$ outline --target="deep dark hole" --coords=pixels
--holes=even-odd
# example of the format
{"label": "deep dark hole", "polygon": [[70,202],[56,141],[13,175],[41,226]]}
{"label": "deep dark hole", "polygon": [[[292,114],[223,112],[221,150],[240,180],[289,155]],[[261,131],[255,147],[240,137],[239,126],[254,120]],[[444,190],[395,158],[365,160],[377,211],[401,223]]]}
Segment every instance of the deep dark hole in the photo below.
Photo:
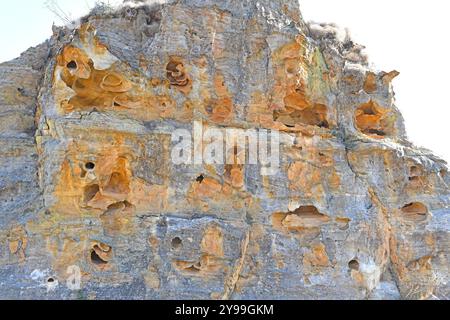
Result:
{"label": "deep dark hole", "polygon": [[55,281],[55,279],[50,277],[51,278],[48,278],[47,282],[50,283],[54,283]]}
{"label": "deep dark hole", "polygon": [[354,270],[359,271],[359,263],[358,261],[354,259],[355,260],[351,260],[348,264],[348,265],[351,270]]}
{"label": "deep dark hole", "polygon": [[174,237],[176,238],[172,239],[172,247],[173,249],[177,249],[181,248],[182,244],[182,239],[178,237]]}
{"label": "deep dark hole", "polygon": [[353,41],[346,41],[348,42],[344,43],[343,48],[344,46],[344,49],[348,50],[352,48],[354,45]]}
{"label": "deep dark hole", "polygon": [[72,60],[73,61],[71,61],[67,64],[67,68],[72,69],[77,69],[77,64],[76,62]]}
{"label": "deep dark hole", "polygon": [[196,181],[200,183],[202,183],[204,180],[205,179],[203,175],[199,175],[201,176],[197,177]]}
{"label": "deep dark hole", "polygon": [[88,170],[93,170],[95,168],[95,164],[92,162],[88,162],[85,164],[85,168]]}
{"label": "deep dark hole", "polygon": [[324,128],[328,129],[329,127],[329,125],[327,121],[323,121],[319,123],[318,126],[318,127],[323,128]]}
{"label": "deep dark hole", "polygon": [[96,250],[92,250],[91,253],[91,261],[96,265],[104,265],[108,264],[108,262],[103,260],[95,251]]}
{"label": "deep dark hole", "polygon": [[206,107],[206,111],[210,114],[214,113],[212,112],[214,111],[212,106],[210,105],[209,105]]}

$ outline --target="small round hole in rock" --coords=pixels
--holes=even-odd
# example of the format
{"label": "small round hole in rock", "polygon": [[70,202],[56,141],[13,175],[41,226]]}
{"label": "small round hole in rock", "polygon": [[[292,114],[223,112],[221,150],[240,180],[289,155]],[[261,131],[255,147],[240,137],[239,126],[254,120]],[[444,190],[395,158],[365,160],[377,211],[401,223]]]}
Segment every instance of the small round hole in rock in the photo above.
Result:
{"label": "small round hole in rock", "polygon": [[328,129],[329,127],[329,123],[326,121],[322,121],[316,125],[321,128],[325,128]]}
{"label": "small round hole in rock", "polygon": [[55,279],[51,277],[47,279],[47,282],[50,283],[54,283],[55,281]]}
{"label": "small round hole in rock", "polygon": [[172,239],[172,248],[176,250],[181,248],[182,246],[182,239],[178,237],[174,237],[176,238]]}
{"label": "small round hole in rock", "polygon": [[212,114],[214,110],[213,106],[209,105],[204,109],[210,114]]}
{"label": "small round hole in rock", "polygon": [[71,61],[67,64],[67,68],[72,69],[77,69],[77,64],[76,62],[72,60],[73,61]]}
{"label": "small round hole in rock", "polygon": [[95,251],[96,250],[92,250],[91,253],[91,262],[96,265],[104,265],[108,264],[108,262],[102,259]]}
{"label": "small round hole in rock", "polygon": [[351,260],[348,264],[349,268],[352,270],[360,271],[359,270],[359,262],[355,259],[353,260]]}
{"label": "small round hole in rock", "polygon": [[205,179],[203,175],[201,175],[197,177],[196,181],[201,184],[204,180]]}
{"label": "small round hole in rock", "polygon": [[88,162],[85,164],[85,168],[88,170],[92,170],[95,169],[95,164],[92,162]]}

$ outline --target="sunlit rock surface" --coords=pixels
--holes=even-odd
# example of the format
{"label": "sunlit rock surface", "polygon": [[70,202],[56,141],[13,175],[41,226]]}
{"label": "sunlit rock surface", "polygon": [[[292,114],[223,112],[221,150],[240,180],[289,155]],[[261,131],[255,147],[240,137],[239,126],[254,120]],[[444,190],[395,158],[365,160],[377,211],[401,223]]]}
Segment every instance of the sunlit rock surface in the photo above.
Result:
{"label": "sunlit rock surface", "polygon": [[[399,72],[380,72],[370,69],[361,47],[332,25],[304,24],[297,0],[183,0],[154,5],[134,1],[118,9],[98,8],[81,20],[76,28],[55,28],[52,39],[0,67],[0,298],[55,299],[447,299],[450,295],[449,283],[450,178],[444,161],[408,143],[402,117],[395,105],[391,81]],[[272,129],[282,131],[281,170],[274,176],[263,176],[259,165],[175,165],[171,160],[171,133],[178,128],[192,129],[194,121],[202,121],[204,127]],[[81,272],[81,289],[74,290],[69,285],[75,265]]]}

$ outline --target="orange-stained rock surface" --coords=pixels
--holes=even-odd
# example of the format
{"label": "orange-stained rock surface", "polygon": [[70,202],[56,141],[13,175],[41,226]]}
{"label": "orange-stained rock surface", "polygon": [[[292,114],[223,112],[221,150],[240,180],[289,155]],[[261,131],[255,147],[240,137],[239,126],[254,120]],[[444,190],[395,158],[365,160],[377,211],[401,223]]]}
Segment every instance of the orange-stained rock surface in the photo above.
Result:
{"label": "orange-stained rock surface", "polygon": [[[24,53],[20,58],[0,65],[0,247],[0,298],[50,299],[449,299],[450,179],[446,163],[427,150],[416,148],[407,139],[402,117],[395,105],[392,81],[400,73],[372,71],[361,47],[339,33],[335,25],[304,23],[296,0],[224,0],[167,1],[162,4],[129,3],[109,11],[97,7],[74,27],[55,28],[51,40]],[[192,134],[198,125],[224,133],[228,129],[235,130],[274,130],[280,134],[278,169],[268,175],[263,165],[246,163],[247,150],[240,146],[224,147],[224,163],[176,164],[173,160],[173,134],[179,128]],[[210,151],[206,141],[192,141],[192,146],[204,153]]]}

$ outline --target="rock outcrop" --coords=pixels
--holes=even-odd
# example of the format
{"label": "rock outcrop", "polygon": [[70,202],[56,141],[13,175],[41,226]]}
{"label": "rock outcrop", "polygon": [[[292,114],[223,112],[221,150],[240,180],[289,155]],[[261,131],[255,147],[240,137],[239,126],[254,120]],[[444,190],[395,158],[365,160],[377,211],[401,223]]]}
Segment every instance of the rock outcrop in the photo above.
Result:
{"label": "rock outcrop", "polygon": [[[450,295],[449,281],[450,179],[445,162],[425,150],[415,148],[407,139],[402,117],[395,104],[391,81],[399,72],[378,72],[370,69],[361,47],[339,33],[333,25],[304,23],[297,0],[177,0],[161,4],[129,3],[118,9],[98,8],[80,20],[77,28],[55,28],[53,38],[16,59],[0,65],[0,253],[0,298],[48,299],[447,299]],[[275,175],[263,175],[261,165],[233,164],[176,165],[171,160],[172,132],[177,129],[193,130],[196,121],[206,128],[272,129],[281,132],[280,169]],[[78,272],[81,287],[70,286]],[[238,156],[236,149],[226,151],[228,156]]]}

